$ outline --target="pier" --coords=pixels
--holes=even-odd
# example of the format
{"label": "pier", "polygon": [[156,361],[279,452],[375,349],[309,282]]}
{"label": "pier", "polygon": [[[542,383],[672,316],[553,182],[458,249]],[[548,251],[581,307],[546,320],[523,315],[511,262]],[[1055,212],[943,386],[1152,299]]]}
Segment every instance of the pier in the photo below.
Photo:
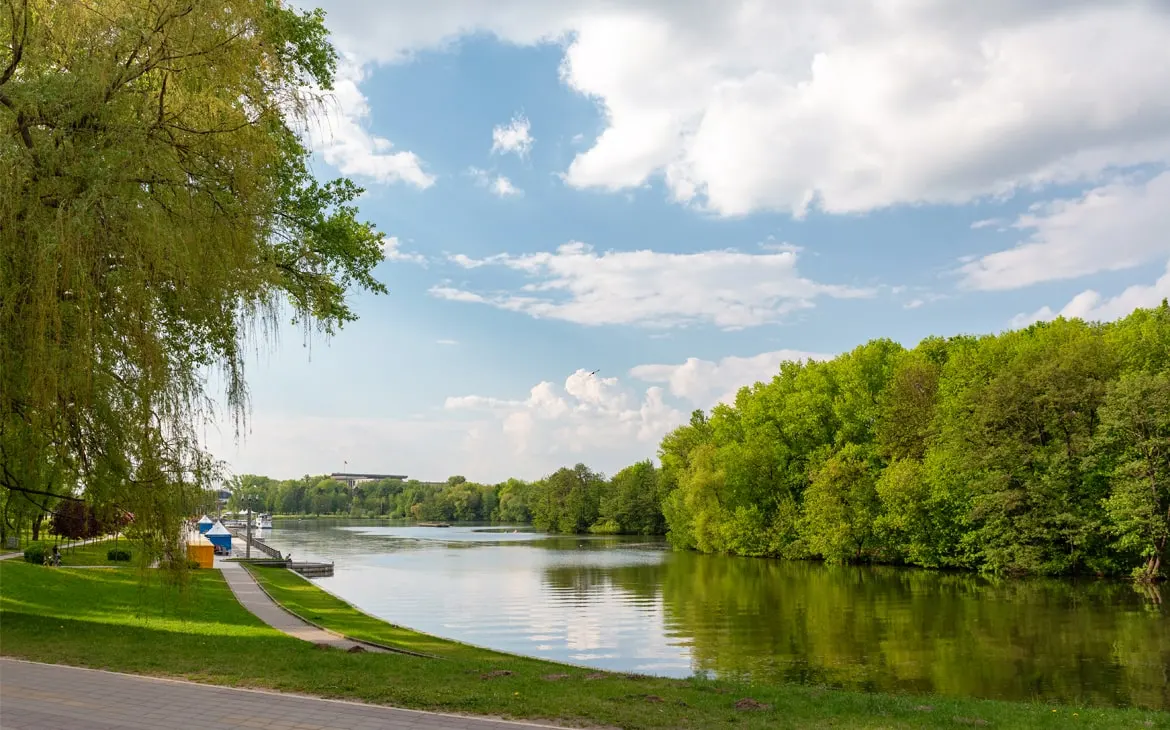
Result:
{"label": "pier", "polygon": [[281,563],[287,568],[296,572],[307,578],[324,577],[331,577],[334,573],[334,563],[293,561],[289,557],[283,556],[279,550],[263,542],[254,536],[249,536],[246,530],[235,528],[231,530],[234,536],[248,544],[250,542],[251,547],[269,558],[263,562]]}

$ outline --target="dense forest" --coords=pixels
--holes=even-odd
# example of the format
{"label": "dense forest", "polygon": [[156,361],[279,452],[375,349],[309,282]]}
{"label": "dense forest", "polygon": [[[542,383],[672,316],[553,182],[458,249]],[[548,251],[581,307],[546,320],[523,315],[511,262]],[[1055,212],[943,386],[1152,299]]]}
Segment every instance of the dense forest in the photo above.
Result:
{"label": "dense forest", "polygon": [[785,363],[773,380],[740,389],[733,405],[721,404],[665,435],[658,452],[660,468],[645,460],[606,478],[583,465],[563,468],[537,481],[481,485],[454,476],[445,483],[389,481],[360,484],[353,490],[321,477],[279,482],[252,476],[241,478],[236,495],[249,495],[271,512],[532,523],[538,529],[558,532],[665,533],[675,547],[710,552],[843,562],[873,562],[968,569],[1007,574],[1128,574],[1148,580],[1166,575],[1170,534],[1170,306],[1166,303],[1106,325],[1062,319],[996,335],[929,338],[910,351],[890,340],[874,340],[828,362]]}

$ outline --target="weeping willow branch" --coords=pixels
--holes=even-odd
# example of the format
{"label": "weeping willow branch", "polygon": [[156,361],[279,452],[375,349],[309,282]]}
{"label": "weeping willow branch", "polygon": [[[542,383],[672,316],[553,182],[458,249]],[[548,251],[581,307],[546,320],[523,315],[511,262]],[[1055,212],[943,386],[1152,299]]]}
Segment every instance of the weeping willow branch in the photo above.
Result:
{"label": "weeping willow branch", "polygon": [[[0,15],[0,38],[6,38],[10,57],[0,59],[0,454],[5,455],[2,487],[9,493],[122,506],[138,515],[135,526],[167,544],[203,489],[222,477],[222,469],[202,447],[197,428],[214,415],[203,374],[216,367],[226,375],[225,405],[240,426],[248,404],[242,352],[254,331],[275,329],[290,308],[296,321],[328,335],[356,317],[345,301],[351,288],[386,291],[370,272],[381,260],[382,234],[358,219],[353,203],[362,190],[346,179],[319,184],[308,172],[309,152],[299,133],[319,96],[305,85],[330,90],[336,59],[319,12],[297,13],[278,0],[179,1],[88,0],[84,2],[25,0]],[[53,484],[77,484],[79,494],[55,494]]]}

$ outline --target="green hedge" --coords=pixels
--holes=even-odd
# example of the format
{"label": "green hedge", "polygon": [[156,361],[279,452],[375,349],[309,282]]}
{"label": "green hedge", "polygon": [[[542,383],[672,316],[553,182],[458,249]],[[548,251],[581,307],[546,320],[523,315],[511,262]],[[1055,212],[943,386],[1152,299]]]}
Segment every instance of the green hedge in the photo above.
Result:
{"label": "green hedge", "polygon": [[107,559],[110,561],[121,561],[125,562],[131,560],[132,554],[130,550],[120,549],[112,549],[107,552]]}
{"label": "green hedge", "polygon": [[51,546],[40,542],[30,544],[24,551],[24,561],[39,565],[44,563],[45,555],[51,552]]}

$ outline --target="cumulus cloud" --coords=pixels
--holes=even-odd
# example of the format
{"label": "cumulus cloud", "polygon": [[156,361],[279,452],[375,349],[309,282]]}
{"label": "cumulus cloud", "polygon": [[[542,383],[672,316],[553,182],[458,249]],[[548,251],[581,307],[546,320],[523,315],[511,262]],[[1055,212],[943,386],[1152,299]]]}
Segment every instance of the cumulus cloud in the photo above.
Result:
{"label": "cumulus cloud", "polygon": [[1002,290],[1019,288],[1040,282],[1074,278],[1098,272],[1126,269],[1157,260],[1170,253],[1170,237],[1165,233],[1170,227],[1170,172],[1164,172],[1146,180],[1121,180],[1097,187],[1076,198],[1039,204],[1017,219],[1011,227],[1030,232],[1029,237],[1018,246],[970,261],[959,268],[965,287],[983,290]]}
{"label": "cumulus cloud", "polygon": [[490,173],[482,168],[472,167],[467,171],[478,186],[488,189],[498,197],[504,198],[523,195],[523,191],[516,187],[506,176]]}
{"label": "cumulus cloud", "polygon": [[1104,297],[1095,290],[1086,290],[1076,295],[1062,308],[1057,312],[1046,306],[1030,314],[1021,313],[1015,316],[1009,324],[1014,328],[1024,327],[1039,321],[1050,321],[1059,316],[1067,318],[1079,318],[1088,321],[1111,321],[1125,317],[1138,308],[1149,308],[1158,306],[1163,299],[1170,298],[1170,261],[1165,271],[1152,285],[1132,285],[1116,296],[1109,298]]}
{"label": "cumulus cloud", "polygon": [[812,204],[831,212],[858,212],[909,202],[955,203],[1049,183],[1091,180],[1107,169],[1170,161],[1170,106],[1163,102],[1170,80],[1170,13],[1165,2],[1118,0],[944,2],[809,0],[781,4],[744,0],[644,0],[637,3],[445,0],[421,4],[397,0],[324,0],[340,44],[367,60],[398,62],[420,50],[442,47],[467,34],[487,33],[513,44],[563,43],[562,83],[596,102],[606,124],[600,135],[571,161],[564,178],[572,186],[616,190],[639,186],[660,175],[673,198],[729,216],[767,208],[802,213]]}
{"label": "cumulus cloud", "polygon": [[368,100],[359,88],[365,74],[362,67],[349,58],[338,65],[333,91],[326,95],[322,116],[308,126],[310,143],[327,163],[337,168],[343,175],[369,179],[381,183],[403,182],[420,189],[430,188],[435,182],[435,177],[424,170],[422,162],[415,153],[408,151],[392,151],[393,145],[388,139],[372,134],[367,128],[370,111]]}
{"label": "cumulus cloud", "polygon": [[527,156],[535,141],[531,134],[531,126],[529,120],[522,115],[515,115],[509,123],[498,125],[492,129],[492,139],[491,154],[504,154],[513,153],[522,158]]}
{"label": "cumulus cloud", "polygon": [[391,261],[415,263],[425,266],[427,263],[427,258],[420,253],[401,250],[401,242],[396,236],[388,236],[383,239],[382,244],[382,250],[385,260]]}
{"label": "cumulus cloud", "polygon": [[[480,461],[496,450],[496,458],[526,464],[529,471],[538,463],[542,472],[579,461],[595,463],[607,470],[619,468],[635,460],[652,457],[658,442],[665,433],[683,421],[683,413],[665,402],[661,388],[651,387],[640,395],[620,384],[617,378],[603,378],[579,369],[567,377],[561,386],[547,380],[533,386],[525,398],[510,399],[473,395],[448,397],[444,405],[447,410],[480,412],[492,416],[491,424],[482,424],[469,431],[463,444],[464,450]],[[507,448],[503,453],[497,451],[501,444]]]}
{"label": "cumulus cloud", "polygon": [[782,362],[831,359],[833,355],[785,349],[748,357],[728,356],[716,362],[692,357],[681,364],[648,364],[636,366],[630,370],[630,376],[646,382],[667,384],[671,395],[685,399],[697,407],[708,409],[721,402],[733,406],[736,394],[741,387],[759,382],[767,382],[779,372]]}
{"label": "cumulus cloud", "polygon": [[821,284],[801,276],[796,268],[797,254],[790,250],[772,253],[750,254],[727,249],[684,254],[649,251],[609,251],[598,255],[590,245],[573,241],[553,251],[519,255],[499,254],[482,260],[456,254],[449,260],[469,270],[489,265],[502,266],[527,276],[531,280],[515,291],[480,293],[443,284],[430,288],[431,295],[441,299],[484,304],[541,318],[559,319],[587,325],[620,324],[663,328],[693,324],[711,324],[729,330],[777,322],[793,311],[811,307],[819,296],[850,298],[872,296],[875,291],[843,285]]}
{"label": "cumulus cloud", "polygon": [[339,469],[343,460],[370,472],[403,473],[424,480],[440,480],[456,473],[478,481],[497,482],[512,476],[532,479],[580,461],[609,474],[636,461],[654,457],[662,436],[688,420],[690,409],[711,407],[721,399],[729,403],[738,387],[772,379],[782,362],[829,356],[793,350],[780,350],[751,357],[726,357],[716,362],[693,358],[677,364],[647,364],[631,368],[628,380],[576,371],[559,382],[541,381],[524,392],[496,394],[460,394],[447,397],[441,411],[410,418],[364,418],[300,416],[285,412],[253,417],[250,434],[240,447],[231,442],[228,428],[216,455],[230,461],[236,473],[260,473],[285,478]]}

